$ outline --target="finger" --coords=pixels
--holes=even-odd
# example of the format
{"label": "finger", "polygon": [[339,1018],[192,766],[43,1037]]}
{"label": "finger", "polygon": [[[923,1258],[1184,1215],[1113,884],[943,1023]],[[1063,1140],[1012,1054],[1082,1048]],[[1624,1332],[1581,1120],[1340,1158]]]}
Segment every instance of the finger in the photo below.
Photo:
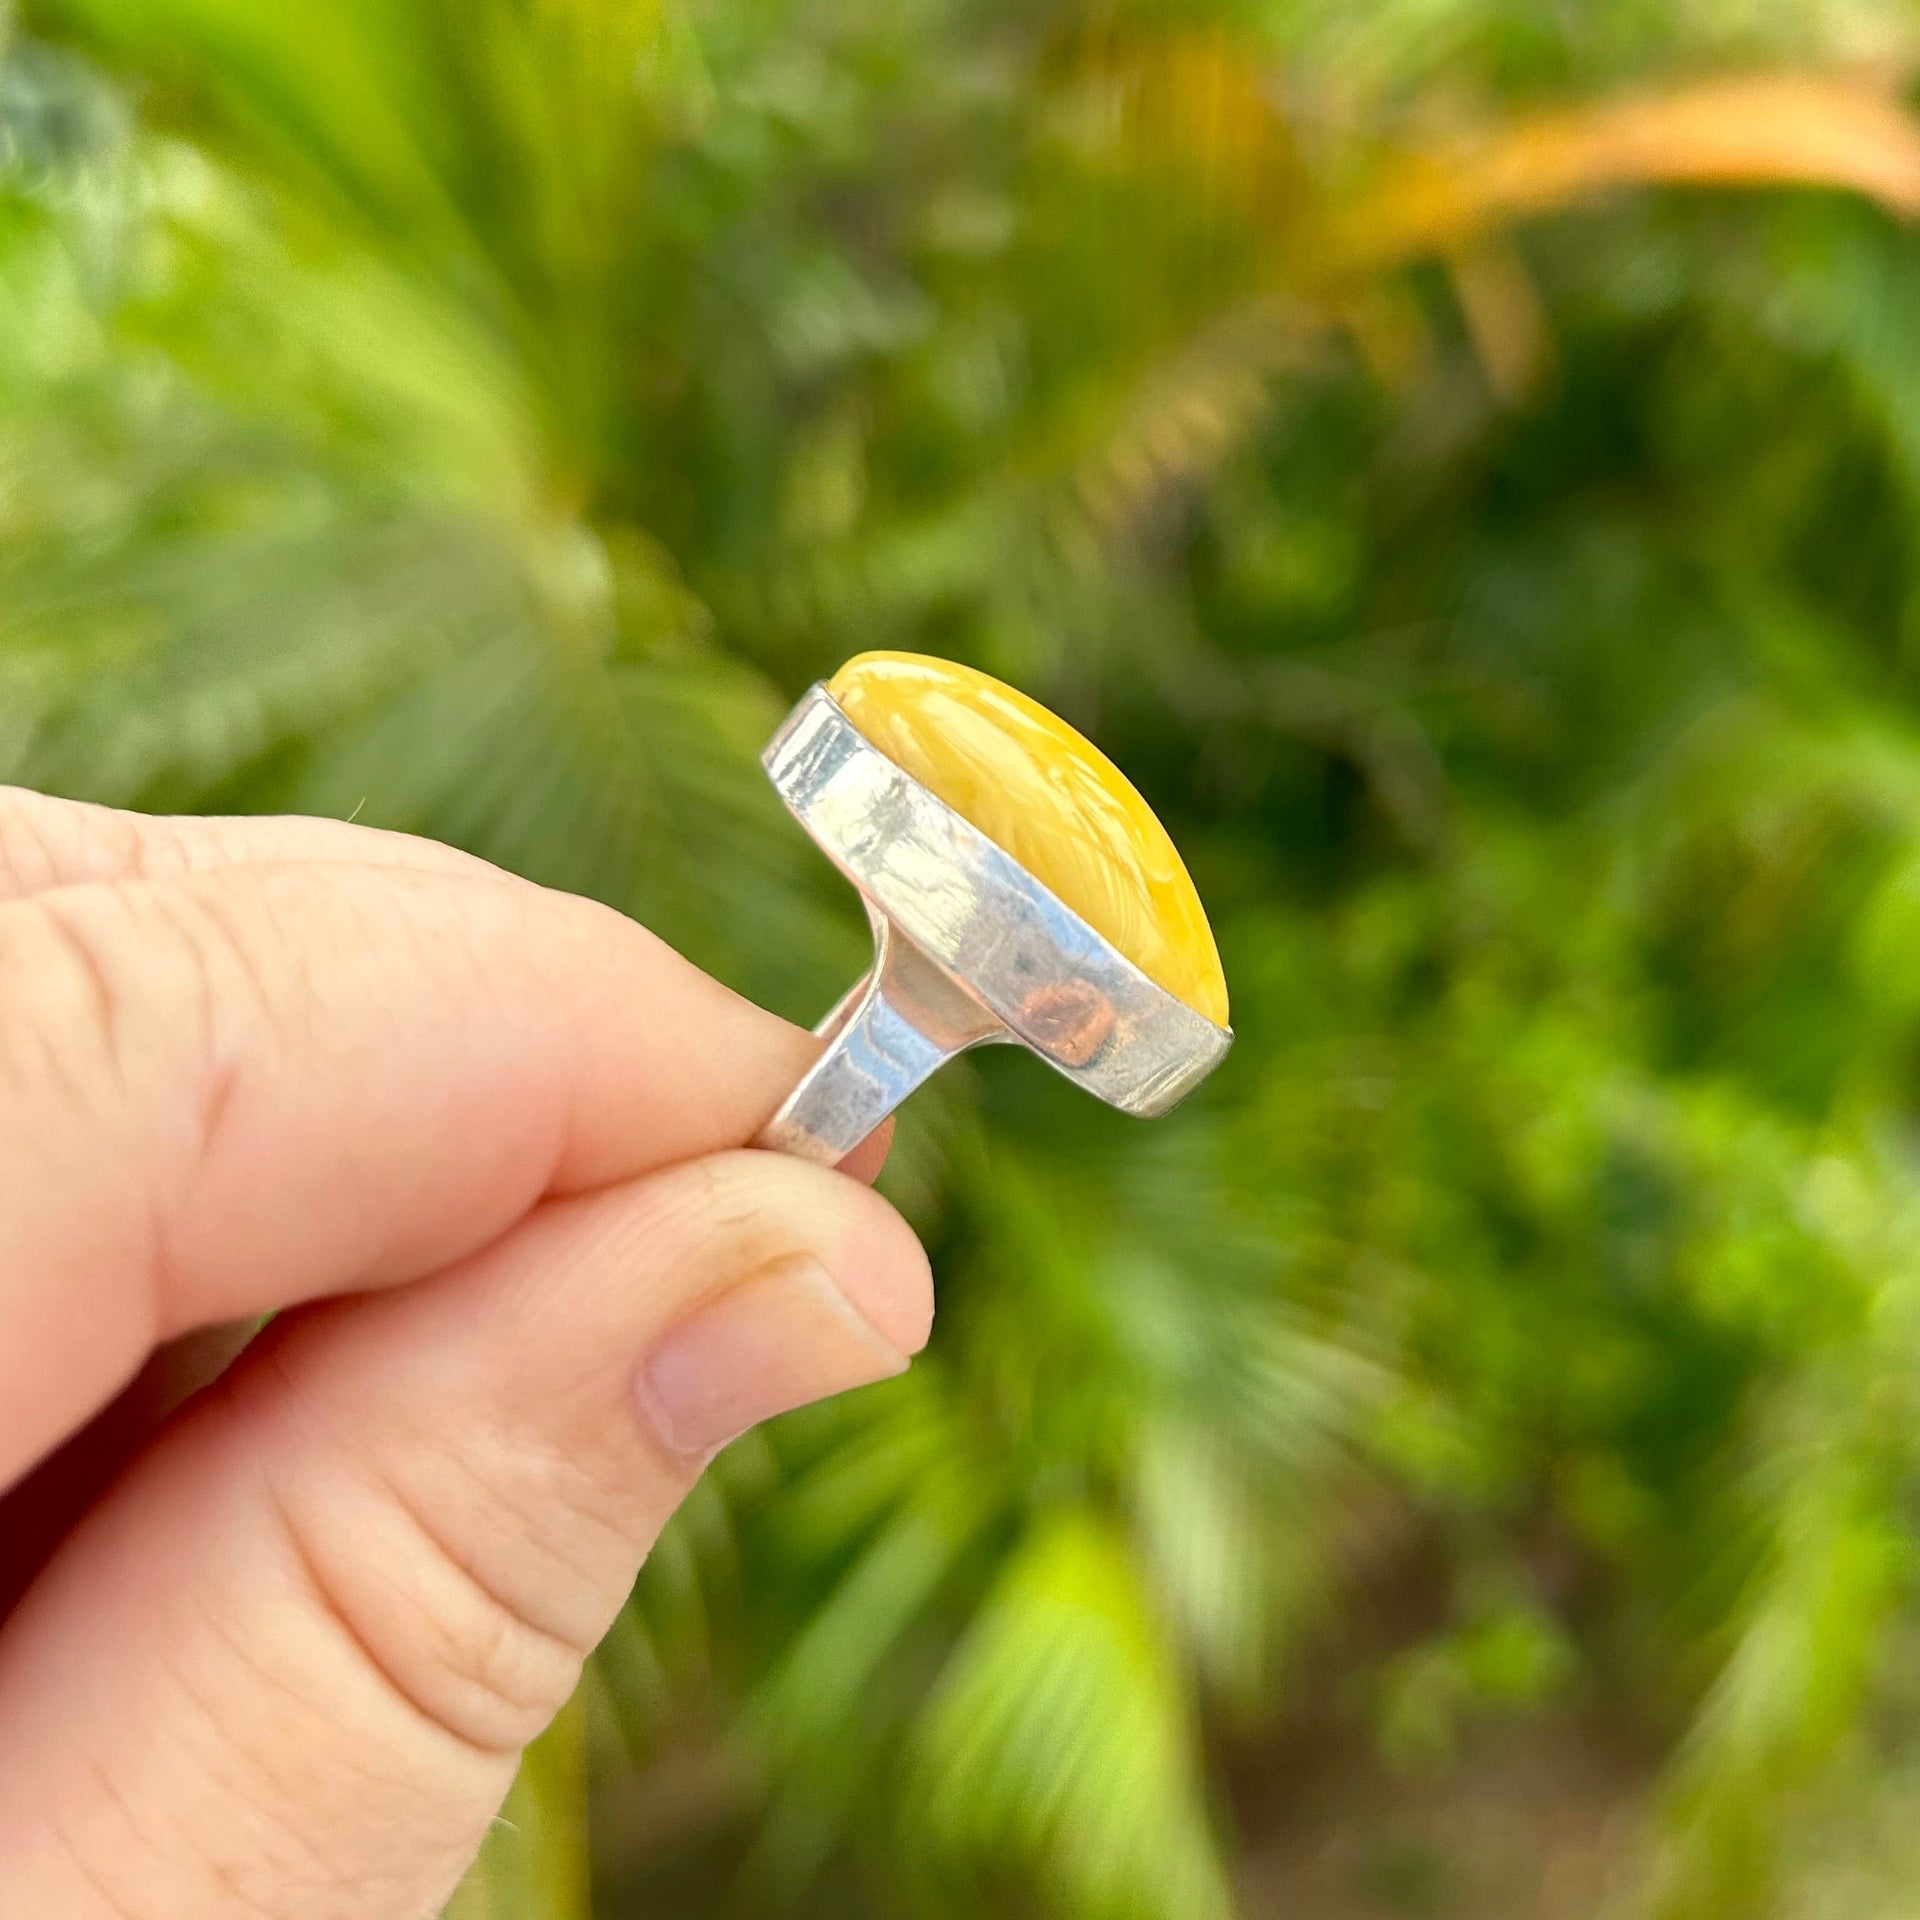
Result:
{"label": "finger", "polygon": [[[154,816],[52,797],[15,787],[0,787],[0,901],[63,886],[176,878],[228,866],[312,862],[399,868],[490,878],[519,887],[531,884],[470,854],[431,840],[329,819],[304,816]],[[885,1162],[893,1133],[890,1119],[840,1165],[842,1171],[870,1181]]]}
{"label": "finger", "polygon": [[[245,1345],[257,1322],[243,1321],[199,1330],[160,1346],[136,1379],[99,1413],[11,1489],[0,1493],[0,1622],[6,1616],[82,1513],[103,1493],[171,1411],[222,1373]],[[840,1166],[842,1174],[869,1183],[885,1164],[894,1128],[889,1119]]]}
{"label": "finger", "polygon": [[[245,1346],[257,1322],[250,1320],[202,1329],[161,1346],[129,1387],[0,1499],[0,1622],[4,1619],[78,1518],[106,1489],[172,1410],[220,1375]],[[884,1165],[892,1139],[894,1122],[887,1120],[838,1169],[851,1178],[870,1183]]]}
{"label": "finger", "polygon": [[890,1116],[839,1164],[838,1170],[848,1176],[869,1184],[878,1177],[888,1158],[894,1135],[894,1121]]}
{"label": "finger", "polygon": [[161,1347],[122,1392],[0,1498],[0,1623],[6,1617],[78,1519],[108,1488],[168,1415],[221,1373],[243,1349],[256,1323],[244,1322],[199,1330]]}
{"label": "finger", "polygon": [[302,816],[236,817],[154,816],[43,795],[26,789],[0,786],[0,900],[21,898],[61,886],[175,878],[224,866],[270,862],[319,861],[466,873],[514,883],[514,877],[480,859],[434,841],[328,819]]}
{"label": "finger", "polygon": [[609,1624],[648,1545],[711,1449],[746,1421],[899,1369],[926,1338],[932,1298],[924,1255],[886,1203],[849,1179],[773,1155],[733,1152],[543,1208],[495,1246],[431,1282],[289,1315],[178,1421],[58,1556],[0,1639],[0,1878],[15,1912],[74,1920],[238,1920],[265,1912],[303,1920],[395,1920],[438,1911],[510,1783],[517,1751],[570,1695],[583,1657]]}
{"label": "finger", "polygon": [[348,1288],[386,1285],[429,1271],[491,1240],[543,1195],[580,1190],[751,1138],[818,1049],[812,1038],[732,995],[633,923],[588,901],[462,874],[351,866],[280,865],[197,872],[172,881],[64,888],[0,905],[0,1487],[126,1382],[156,1344],[181,1332]]}

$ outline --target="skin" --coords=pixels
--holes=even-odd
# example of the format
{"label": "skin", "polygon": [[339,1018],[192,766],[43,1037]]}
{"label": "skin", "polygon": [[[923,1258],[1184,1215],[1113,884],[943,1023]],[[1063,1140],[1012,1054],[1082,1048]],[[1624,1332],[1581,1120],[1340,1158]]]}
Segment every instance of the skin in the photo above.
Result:
{"label": "skin", "polygon": [[[810,1037],[733,996],[623,917],[427,843],[322,821],[156,821],[0,789],[0,1883],[11,1920],[426,1920],[447,1900],[504,1796],[521,1749],[561,1707],[661,1526],[726,1436],[785,1407],[900,1370],[927,1339],[933,1303],[926,1259],[903,1221],[863,1184],[885,1151],[878,1139],[836,1173],[744,1148],[813,1055]],[[278,1315],[250,1345],[234,1328]]]}

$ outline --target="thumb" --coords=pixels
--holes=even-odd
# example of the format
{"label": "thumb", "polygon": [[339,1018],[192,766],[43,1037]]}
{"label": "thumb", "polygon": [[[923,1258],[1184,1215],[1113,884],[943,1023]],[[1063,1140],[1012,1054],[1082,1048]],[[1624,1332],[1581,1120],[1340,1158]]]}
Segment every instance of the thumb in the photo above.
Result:
{"label": "thumb", "polygon": [[900,1370],[928,1333],[932,1296],[924,1255],[897,1214],[856,1181],[771,1155],[739,1151],[690,1162],[599,1194],[548,1203],[491,1248],[431,1280],[290,1314],[167,1431],[53,1561],[0,1637],[0,1883],[18,1920],[239,1920],[267,1912],[293,1920],[411,1920],[439,1910],[472,1857],[512,1777],[519,1748],[562,1706],[653,1538],[712,1451],[742,1427],[791,1405]]}

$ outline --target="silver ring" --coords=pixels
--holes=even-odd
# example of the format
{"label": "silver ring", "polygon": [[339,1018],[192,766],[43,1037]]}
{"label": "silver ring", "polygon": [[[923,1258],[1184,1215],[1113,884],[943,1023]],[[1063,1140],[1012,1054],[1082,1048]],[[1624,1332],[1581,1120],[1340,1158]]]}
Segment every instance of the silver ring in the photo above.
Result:
{"label": "silver ring", "polygon": [[829,1044],[754,1143],[836,1165],[943,1063],[974,1045],[1017,1042],[1106,1103],[1143,1118],[1167,1112],[1221,1062],[1233,1036],[1152,980],[995,843],[864,738],[825,687],[817,683],[803,697],[766,748],[762,761],[781,799],[820,848],[862,894],[874,931],[874,967],[814,1030]]}

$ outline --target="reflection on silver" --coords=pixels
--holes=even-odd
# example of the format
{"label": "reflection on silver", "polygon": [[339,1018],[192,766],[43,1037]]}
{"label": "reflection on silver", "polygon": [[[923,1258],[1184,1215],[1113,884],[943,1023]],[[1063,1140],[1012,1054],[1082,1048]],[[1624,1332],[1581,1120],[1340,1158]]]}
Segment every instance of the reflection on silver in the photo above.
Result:
{"label": "reflection on silver", "polygon": [[864,738],[822,684],[810,688],[769,744],[762,759],[785,805],[864,898],[875,934],[875,967],[815,1029],[829,1045],[756,1142],[826,1164],[838,1163],[944,1061],[976,1044],[1018,1041],[1095,1096],[1133,1115],[1166,1112],[1219,1063],[1233,1037],[1147,977],[1022,866]]}

